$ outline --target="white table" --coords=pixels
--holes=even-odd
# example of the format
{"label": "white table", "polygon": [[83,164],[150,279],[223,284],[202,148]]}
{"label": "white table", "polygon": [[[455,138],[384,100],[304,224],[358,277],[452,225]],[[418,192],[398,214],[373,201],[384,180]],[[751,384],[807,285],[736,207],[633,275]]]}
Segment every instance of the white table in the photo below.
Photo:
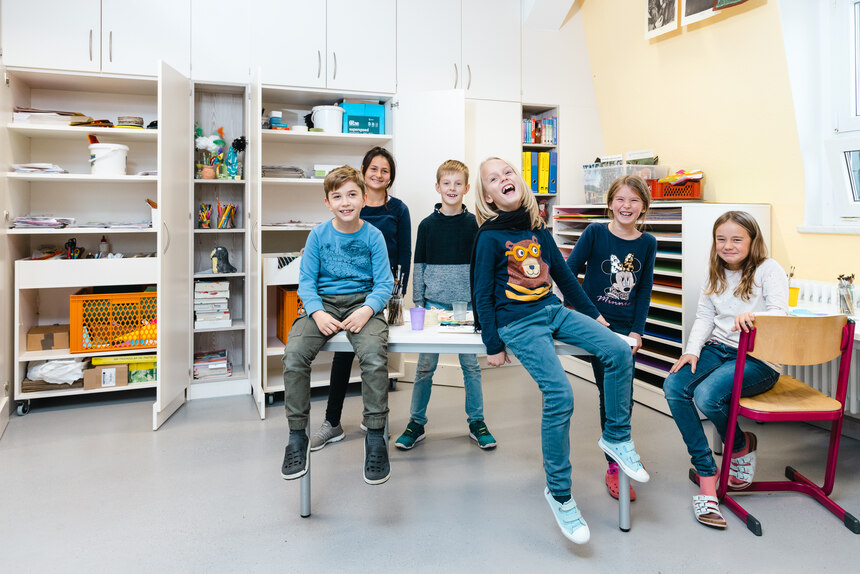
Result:
{"label": "white table", "polygon": [[[388,351],[392,353],[460,353],[487,354],[480,333],[440,333],[440,326],[431,326],[419,331],[413,330],[408,322],[401,326],[391,326],[389,330]],[[619,528],[626,533],[630,530],[630,496],[629,477],[623,472],[619,472]],[[310,517],[311,511],[310,458],[307,463],[308,471],[300,480],[301,517]],[[352,347],[347,338],[345,332],[341,331],[335,335],[322,347],[322,351],[352,351]],[[579,347],[555,341],[556,353],[560,355],[585,355],[590,354]],[[635,343],[634,339],[621,335],[617,335],[632,347]],[[388,445],[388,424],[386,419],[384,435]]]}

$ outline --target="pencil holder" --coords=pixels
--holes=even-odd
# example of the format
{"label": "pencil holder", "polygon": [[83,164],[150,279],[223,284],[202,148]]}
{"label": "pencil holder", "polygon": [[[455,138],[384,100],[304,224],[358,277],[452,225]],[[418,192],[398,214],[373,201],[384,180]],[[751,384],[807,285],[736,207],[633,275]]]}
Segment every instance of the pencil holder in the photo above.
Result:
{"label": "pencil holder", "polygon": [[847,285],[840,285],[838,288],[839,312],[849,316],[853,316],[855,312],[854,299],[854,284],[849,284]]}
{"label": "pencil holder", "polygon": [[403,302],[402,295],[393,295],[389,300],[386,307],[388,324],[393,326],[404,325],[405,323],[403,311]]}

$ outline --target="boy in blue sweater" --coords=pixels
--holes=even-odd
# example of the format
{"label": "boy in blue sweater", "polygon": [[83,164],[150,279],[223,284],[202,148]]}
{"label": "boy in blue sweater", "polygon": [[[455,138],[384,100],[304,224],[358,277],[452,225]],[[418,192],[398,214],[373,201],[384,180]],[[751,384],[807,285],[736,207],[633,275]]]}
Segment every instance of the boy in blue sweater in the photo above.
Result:
{"label": "boy in blue sweater", "polygon": [[[420,223],[417,234],[413,275],[413,300],[417,306],[451,310],[455,301],[471,301],[469,270],[471,247],[478,229],[476,219],[463,204],[463,199],[469,190],[469,170],[463,163],[455,160],[447,160],[437,168],[436,191],[441,195],[441,203],[436,204],[434,212]],[[438,353],[420,353],[418,359],[412,394],[410,422],[395,444],[398,449],[409,450],[425,437],[424,426],[428,423],[426,414],[432,388],[432,378],[438,363]],[[464,375],[465,405],[470,436],[483,450],[496,447],[496,442],[483,420],[483,403],[480,368],[475,354],[459,354],[459,361]]]}
{"label": "boy in blue sweater", "polygon": [[358,218],[365,199],[365,185],[361,173],[347,165],[331,171],[324,179],[325,205],[334,215],[333,219],[314,228],[309,235],[301,262],[298,294],[303,303],[305,314],[296,319],[290,330],[283,358],[285,390],[285,405],[290,431],[282,468],[282,477],[289,480],[298,478],[307,473],[310,443],[306,431],[310,409],[310,382],[311,364],[322,346],[340,330],[344,330],[359,359],[362,373],[363,423],[368,429],[365,444],[364,480],[369,484],[381,484],[389,479],[390,468],[383,430],[388,412],[388,325],[381,313],[394,287],[385,242],[380,231]]}

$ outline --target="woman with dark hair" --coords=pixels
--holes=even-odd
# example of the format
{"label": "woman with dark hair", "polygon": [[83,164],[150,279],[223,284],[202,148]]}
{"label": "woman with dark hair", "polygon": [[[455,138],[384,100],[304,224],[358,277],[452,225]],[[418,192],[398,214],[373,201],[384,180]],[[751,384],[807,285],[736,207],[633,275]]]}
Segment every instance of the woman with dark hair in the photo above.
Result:
{"label": "woman with dark hair", "polygon": [[[386,242],[392,274],[401,277],[401,292],[405,293],[411,265],[411,221],[409,211],[405,203],[394,197],[389,196],[388,192],[395,179],[396,169],[394,158],[388,150],[377,146],[367,152],[362,161],[361,170],[366,186],[366,205],[361,209],[360,217],[380,230]],[[337,352],[334,356],[330,378],[330,387],[325,419],[318,431],[311,438],[310,449],[314,451],[323,448],[327,443],[340,441],[345,436],[340,421],[354,356],[354,352]]]}

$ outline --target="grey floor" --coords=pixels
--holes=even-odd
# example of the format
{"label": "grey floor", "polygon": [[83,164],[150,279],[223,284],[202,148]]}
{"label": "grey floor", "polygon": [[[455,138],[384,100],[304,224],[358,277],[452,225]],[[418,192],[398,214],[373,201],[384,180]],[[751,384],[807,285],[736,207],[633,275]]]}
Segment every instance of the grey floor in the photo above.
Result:
{"label": "grey floor", "polygon": [[[347,399],[344,422],[348,437],[313,454],[312,517],[299,518],[299,483],[282,481],[279,472],[287,430],[281,401],[268,408],[266,421],[259,421],[249,397],[199,400],[186,404],[157,432],[148,431],[153,397],[143,396],[99,402],[39,404],[25,417],[14,416],[0,444],[0,488],[5,498],[0,513],[0,564],[5,572],[548,572],[571,568],[578,572],[803,572],[856,568],[860,539],[816,503],[799,495],[759,495],[743,499],[763,524],[764,537],[755,537],[730,513],[728,531],[715,531],[696,524],[689,505],[696,488],[687,480],[688,459],[672,419],[637,404],[632,426],[636,444],[651,475],[651,483],[636,486],[640,498],[632,504],[632,531],[623,534],[617,527],[617,503],[608,496],[603,481],[605,461],[596,444],[599,434],[596,391],[592,384],[573,379],[576,405],[572,428],[574,495],[593,535],[588,545],[576,546],[561,536],[542,494],[544,482],[539,443],[540,393],[517,367],[485,374],[485,415],[500,445],[495,451],[480,451],[467,437],[461,388],[435,387],[430,406],[427,439],[410,452],[392,451],[392,479],[382,486],[367,486],[362,480],[361,399],[355,391]],[[786,461],[818,480],[823,472],[826,432],[803,424],[753,425],[759,439],[759,477],[780,478]],[[844,439],[842,445],[834,499],[860,517],[860,441]],[[390,397],[392,429],[396,434],[406,424],[412,385],[403,382]],[[314,428],[322,421],[325,397],[316,393],[311,413]]]}

